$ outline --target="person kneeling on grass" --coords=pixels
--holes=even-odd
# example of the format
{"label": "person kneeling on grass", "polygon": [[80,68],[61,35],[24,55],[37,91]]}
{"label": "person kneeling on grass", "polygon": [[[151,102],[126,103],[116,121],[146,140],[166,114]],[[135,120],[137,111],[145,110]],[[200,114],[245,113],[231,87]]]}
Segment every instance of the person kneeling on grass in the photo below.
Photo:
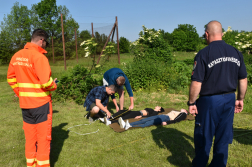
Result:
{"label": "person kneeling on grass", "polygon": [[187,113],[188,112],[184,109],[181,109],[181,111],[172,111],[167,114],[152,116],[135,122],[129,123],[128,120],[125,122],[124,121],[120,116],[119,120],[120,128],[127,130],[128,129],[132,127],[142,127],[142,128],[153,125],[166,125],[172,122],[173,123],[178,122],[182,120],[186,119]]}
{"label": "person kneeling on grass", "polygon": [[109,99],[109,96],[113,95],[116,91],[116,89],[115,85],[112,85],[108,86],[99,86],[92,89],[87,96],[85,101],[84,103],[84,107],[86,107],[86,111],[89,111],[88,115],[87,113],[87,118],[89,118],[89,121],[92,122],[94,118],[95,115],[99,113],[99,116],[101,112],[102,114],[100,115],[105,115],[109,118],[111,115],[111,114],[107,108],[108,103]]}
{"label": "person kneeling on grass", "polygon": [[143,110],[137,111],[121,110],[116,113],[112,115],[110,119],[106,118],[98,118],[107,125],[111,124],[112,123],[118,122],[118,119],[116,118],[122,117],[123,120],[131,118],[139,119],[143,117],[148,117],[157,115],[161,112],[164,112],[164,109],[162,107],[158,106],[157,105],[154,109],[150,108],[146,108]]}

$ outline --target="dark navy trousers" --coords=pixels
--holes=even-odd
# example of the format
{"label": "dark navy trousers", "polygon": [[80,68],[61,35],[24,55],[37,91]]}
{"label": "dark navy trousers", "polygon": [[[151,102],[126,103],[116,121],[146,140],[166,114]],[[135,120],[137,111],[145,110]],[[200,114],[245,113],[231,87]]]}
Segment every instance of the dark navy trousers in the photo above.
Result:
{"label": "dark navy trousers", "polygon": [[196,103],[198,113],[195,118],[194,140],[195,150],[195,157],[192,162],[193,167],[206,167],[209,157],[210,150],[212,146],[213,137],[215,136],[214,144],[213,149],[213,158],[209,166],[212,167],[219,167],[226,166],[228,157],[228,144],[231,144],[233,139],[233,124],[235,101],[235,96],[235,93],[226,94],[207,96],[200,96]]}

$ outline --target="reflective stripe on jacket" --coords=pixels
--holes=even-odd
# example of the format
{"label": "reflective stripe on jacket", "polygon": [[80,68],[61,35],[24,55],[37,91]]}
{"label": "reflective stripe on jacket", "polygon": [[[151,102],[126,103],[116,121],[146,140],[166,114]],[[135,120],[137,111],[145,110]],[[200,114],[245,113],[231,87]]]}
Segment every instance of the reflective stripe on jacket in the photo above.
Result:
{"label": "reflective stripe on jacket", "polygon": [[47,57],[43,54],[48,53],[44,49],[37,45],[32,43],[27,43],[23,49],[14,54],[10,62],[7,74],[7,81],[14,91],[19,98],[20,108],[35,108],[43,105],[51,100],[51,91],[56,90],[57,86],[53,81],[51,77],[51,69]]}

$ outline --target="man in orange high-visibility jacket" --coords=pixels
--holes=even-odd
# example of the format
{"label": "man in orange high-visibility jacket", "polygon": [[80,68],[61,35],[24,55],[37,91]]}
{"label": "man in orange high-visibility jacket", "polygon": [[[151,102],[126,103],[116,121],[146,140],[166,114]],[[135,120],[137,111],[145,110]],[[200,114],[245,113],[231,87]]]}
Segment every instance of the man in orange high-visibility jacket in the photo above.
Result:
{"label": "man in orange high-visibility jacket", "polygon": [[19,98],[19,103],[22,110],[23,120],[23,127],[25,135],[26,142],[25,147],[25,154],[27,162],[27,166],[31,167],[35,166],[42,167],[46,167],[50,166],[49,156],[50,156],[51,131],[52,129],[52,114],[51,91],[55,90],[57,86],[55,82],[57,80],[51,78],[51,69],[47,57],[43,54],[47,53],[46,49],[48,34],[44,30],[40,29],[33,30],[31,41],[26,44],[23,49],[14,54],[10,62],[7,75],[7,81],[14,91]]}

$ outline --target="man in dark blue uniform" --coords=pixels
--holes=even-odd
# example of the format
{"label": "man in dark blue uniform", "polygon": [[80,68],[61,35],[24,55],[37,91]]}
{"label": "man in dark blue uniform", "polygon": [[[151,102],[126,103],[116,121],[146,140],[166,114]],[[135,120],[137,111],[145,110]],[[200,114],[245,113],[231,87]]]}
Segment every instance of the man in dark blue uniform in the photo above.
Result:
{"label": "man in dark blue uniform", "polygon": [[[194,167],[202,167],[206,166],[209,158],[209,153],[212,145],[213,137],[215,136],[213,151],[213,158],[209,166],[214,167],[226,166],[228,157],[228,144],[232,144],[233,134],[233,123],[234,113],[238,113],[242,111],[243,107],[243,102],[247,88],[247,74],[245,65],[243,59],[243,55],[238,50],[222,41],[222,25],[217,21],[212,21],[207,24],[205,31],[205,35],[208,46],[198,52],[198,53],[195,57],[194,67],[191,78],[192,82],[190,88],[188,105],[190,113],[195,116],[194,142],[195,148],[195,157],[192,162]],[[235,92],[238,84],[237,98],[235,101]],[[196,98],[200,95],[198,99]]]}

